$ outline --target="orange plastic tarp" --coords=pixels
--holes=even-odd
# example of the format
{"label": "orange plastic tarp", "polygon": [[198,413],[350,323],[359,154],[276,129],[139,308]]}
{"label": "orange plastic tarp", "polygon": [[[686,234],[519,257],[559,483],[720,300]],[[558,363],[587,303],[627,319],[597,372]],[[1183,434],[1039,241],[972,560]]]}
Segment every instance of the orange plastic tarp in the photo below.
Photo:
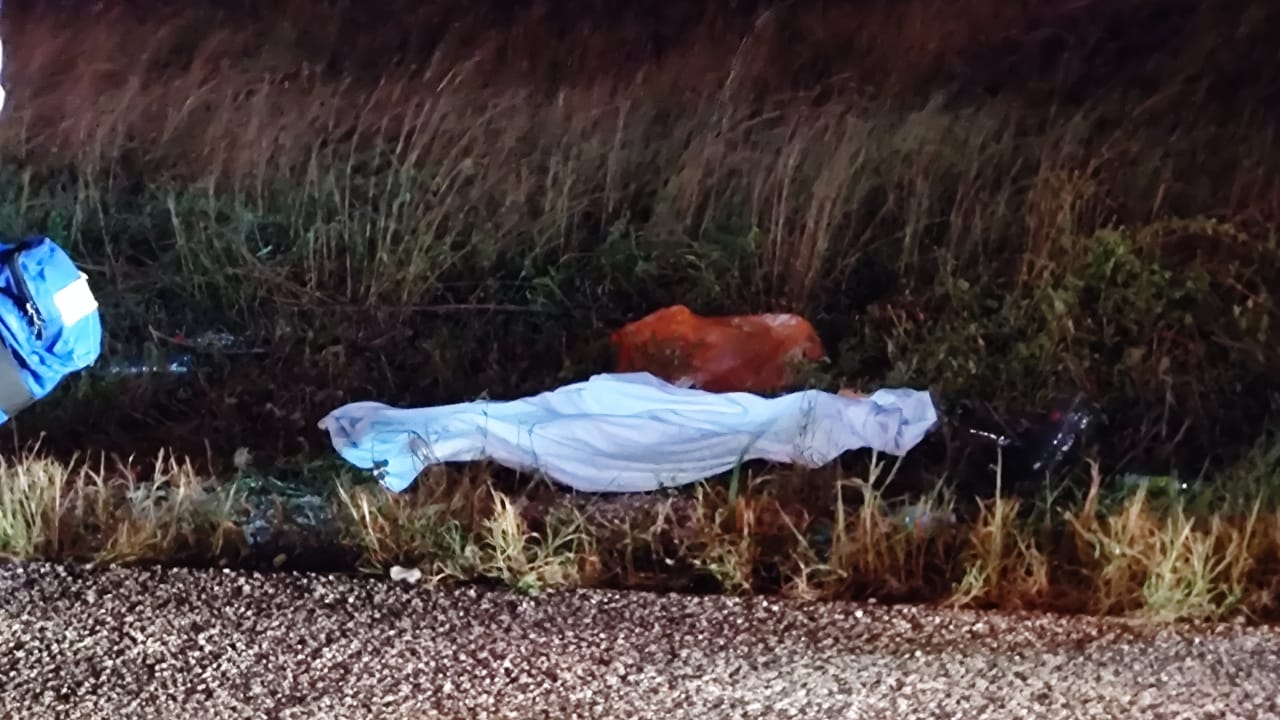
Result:
{"label": "orange plastic tarp", "polygon": [[768,314],[710,317],[699,316],[683,305],[676,305],[659,310],[616,331],[611,338],[617,355],[616,372],[646,371],[671,383],[699,388],[713,392],[743,392],[764,393],[786,389],[796,382],[795,371],[805,363],[821,360],[826,354],[816,331],[807,320],[795,314]]}

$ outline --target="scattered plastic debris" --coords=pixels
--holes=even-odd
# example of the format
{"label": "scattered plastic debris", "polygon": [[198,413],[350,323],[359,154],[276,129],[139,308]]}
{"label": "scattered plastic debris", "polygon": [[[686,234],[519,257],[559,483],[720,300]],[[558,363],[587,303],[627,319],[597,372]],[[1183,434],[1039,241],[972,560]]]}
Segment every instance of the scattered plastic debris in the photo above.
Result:
{"label": "scattered plastic debris", "polygon": [[1019,431],[1004,427],[980,427],[971,423],[966,419],[955,418],[951,422],[970,437],[1004,450],[1006,454],[1006,467],[1040,477],[1055,473],[1069,462],[1087,444],[1092,441],[1099,421],[1099,412],[1081,395],[1076,395],[1070,402],[1060,403],[1053,407],[1037,422],[1026,423]]}
{"label": "scattered plastic debris", "polygon": [[799,316],[791,314],[771,314],[710,317],[699,316],[683,305],[674,305],[657,311],[616,331],[611,338],[617,354],[616,373],[648,372],[680,387],[694,387],[713,392],[773,392],[796,385],[796,372],[803,364],[821,361],[827,355],[811,323]]}
{"label": "scattered plastic debris", "polygon": [[988,430],[967,426],[962,429],[971,436],[990,443],[1001,448],[1012,446],[1018,441],[1010,435],[995,431]]}
{"label": "scattered plastic debris", "polygon": [[927,536],[943,528],[953,526],[957,520],[954,512],[943,512],[924,503],[915,503],[904,506],[892,516],[910,531],[918,535]]}
{"label": "scattered plastic debris", "polygon": [[1127,473],[1119,477],[1119,484],[1125,491],[1135,491],[1140,489],[1173,495],[1179,495],[1190,491],[1190,483],[1183,479],[1177,471],[1168,474],[1158,475],[1135,473]]}
{"label": "scattered plastic debris", "polygon": [[297,538],[306,538],[308,542],[318,542],[337,531],[331,501],[307,489],[267,478],[247,477],[238,481],[246,513],[242,526],[246,542],[250,547],[257,548],[297,545]]}
{"label": "scattered plastic debris", "polygon": [[[194,373],[197,367],[197,356],[202,353],[229,355],[257,354],[265,351],[249,348],[241,338],[230,333],[219,331],[208,331],[189,337],[179,334],[169,337],[152,329],[153,341],[145,346],[141,354],[112,360],[98,365],[95,372],[110,377],[185,376]],[[166,352],[166,347],[175,349]]]}
{"label": "scattered plastic debris", "polygon": [[929,392],[906,389],[881,389],[864,398],[852,398],[813,389],[770,398],[747,393],[717,393],[677,386],[648,373],[599,374],[586,381],[513,401],[480,400],[438,407],[400,409],[376,402],[358,402],[339,407],[319,422],[339,454],[356,467],[373,471],[383,485],[394,492],[404,491],[429,464],[489,460],[516,470],[541,473],[552,480],[585,492],[645,492],[693,483],[731,470],[746,461],[760,459],[818,468],[847,451],[870,447],[885,454],[903,455],[936,425],[937,413]]}
{"label": "scattered plastic debris", "polygon": [[1096,423],[1096,411],[1088,405],[1082,395],[1078,395],[1064,408],[1056,408],[1050,411],[1046,424],[1032,429],[1024,442],[1027,452],[1027,465],[1031,472],[1041,475],[1054,472],[1067,460],[1070,455],[1091,439]]}
{"label": "scattered plastic debris", "polygon": [[119,377],[132,377],[156,375],[181,376],[194,372],[194,359],[188,354],[172,354],[161,360],[157,361],[150,361],[139,359],[119,359],[102,364],[97,371],[108,376]]}
{"label": "scattered plastic debris", "polygon": [[237,335],[223,331],[205,331],[188,337],[179,333],[170,339],[175,344],[193,349],[202,352],[218,352],[226,354],[257,354],[265,352],[265,350],[249,347],[245,339]]}
{"label": "scattered plastic debris", "polygon": [[418,583],[422,578],[423,574],[419,568],[413,567],[408,568],[397,565],[390,567],[390,579],[395,582],[401,582],[412,585]]}
{"label": "scattered plastic debris", "polygon": [[178,336],[178,338],[193,346],[202,347],[234,348],[239,346],[242,343],[238,337],[230,333],[222,331],[205,331],[189,338]]}

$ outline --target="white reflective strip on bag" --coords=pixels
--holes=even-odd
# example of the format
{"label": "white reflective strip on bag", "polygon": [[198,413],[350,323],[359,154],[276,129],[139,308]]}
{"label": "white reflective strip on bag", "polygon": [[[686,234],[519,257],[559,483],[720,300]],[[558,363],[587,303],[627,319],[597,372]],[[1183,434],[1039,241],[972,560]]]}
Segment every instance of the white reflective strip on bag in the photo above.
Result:
{"label": "white reflective strip on bag", "polygon": [[53,301],[59,312],[63,326],[69,327],[98,309],[98,303],[89,286],[87,276],[81,272],[78,279],[55,293],[53,297]]}

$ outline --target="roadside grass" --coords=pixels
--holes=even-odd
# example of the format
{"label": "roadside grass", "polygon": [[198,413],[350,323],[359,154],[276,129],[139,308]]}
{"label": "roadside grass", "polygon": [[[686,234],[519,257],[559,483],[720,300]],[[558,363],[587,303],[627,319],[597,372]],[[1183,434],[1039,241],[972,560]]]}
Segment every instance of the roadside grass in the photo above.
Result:
{"label": "roadside grass", "polygon": [[1043,527],[1019,521],[1020,500],[1007,498],[1001,491],[1002,473],[998,467],[995,498],[980,501],[978,517],[964,534],[962,556],[965,570],[950,601],[962,606],[975,604],[1018,608],[1041,605],[1051,590],[1050,562],[1043,549]]}
{"label": "roadside grass", "polygon": [[420,567],[428,581],[491,579],[528,593],[544,587],[578,583],[599,565],[592,534],[588,532],[583,519],[572,507],[553,507],[533,526],[510,497],[473,475],[465,475],[460,487],[445,489],[444,481],[458,480],[457,476],[440,474],[432,491],[419,488],[408,496],[396,496],[376,488],[340,485],[335,489],[347,542],[359,550],[362,570],[383,571],[395,564]]}
{"label": "roadside grass", "polygon": [[14,459],[0,462],[0,554],[19,560],[40,558],[111,563],[179,563],[229,557],[241,546],[242,522],[237,520],[238,500],[234,487],[198,476],[190,463],[163,454],[153,460],[151,473],[138,475],[127,462],[62,461],[43,456],[35,448]]}
{"label": "roadside grass", "polygon": [[[1197,509],[1194,494],[1159,504],[1142,486],[1123,498],[1101,501],[1102,474],[1095,468],[1084,500],[1023,513],[1020,499],[1003,495],[977,502],[975,512],[957,513],[957,499],[944,490],[911,499],[886,497],[867,478],[835,477],[835,505],[802,504],[794,488],[832,481],[832,473],[767,472],[731,499],[723,478],[678,491],[616,498],[580,495],[552,489],[512,493],[482,467],[430,471],[403,495],[343,478],[313,478],[331,527],[312,527],[310,539],[295,534],[269,545],[268,554],[330,553],[348,563],[330,570],[386,575],[395,566],[418,568],[424,583],[490,582],[529,594],[564,587],[662,588],[692,592],[771,594],[814,600],[839,599],[938,603],[962,607],[1039,610],[1124,616],[1158,622],[1277,619],[1276,592],[1280,585],[1280,508],[1257,499],[1246,514]],[[257,562],[247,528],[250,514],[240,482],[198,477],[189,464],[162,455],[145,474],[129,473],[129,465],[56,461],[33,451],[0,467],[0,553],[12,559],[120,563],[189,563],[231,566]],[[1247,482],[1272,486],[1280,480],[1274,465],[1266,476],[1249,476]]]}
{"label": "roadside grass", "polygon": [[[1031,11],[985,0],[777,8],[748,17],[710,14],[665,52],[611,65],[637,43],[625,28],[591,27],[589,43],[534,12],[491,27],[485,13],[461,18],[423,63],[385,59],[382,48],[414,43],[345,41],[329,8],[296,5],[290,18],[317,31],[279,38],[281,24],[241,17],[217,32],[213,10],[5,11],[7,104],[0,125],[0,231],[53,235],[81,260],[101,301],[108,335],[104,367],[135,354],[163,367],[176,335],[224,329],[261,354],[200,356],[188,375],[134,379],[87,372],[10,424],[20,441],[48,434],[48,445],[0,463],[0,552],[12,557],[128,562],[270,563],[333,550],[331,562],[380,572],[393,565],[420,567],[429,582],[483,580],[528,590],[578,584],[1031,607],[1173,619],[1275,617],[1280,567],[1280,444],[1268,431],[1280,401],[1276,290],[1280,285],[1280,171],[1270,79],[1246,71],[1274,65],[1274,44],[1211,3],[1168,25],[1088,3]],[[812,473],[773,469],[668,494],[613,501],[572,496],[476,468],[429,473],[410,494],[395,497],[313,462],[327,451],[313,420],[353,397],[410,405],[533,392],[609,367],[608,332],[621,323],[677,301],[706,314],[790,310],[812,319],[833,357],[819,384],[863,389],[904,384],[983,405],[1002,418],[1081,390],[1100,403],[1107,421],[1087,490],[1026,498],[1003,471],[967,471],[1003,491],[976,502],[955,463],[955,438],[926,463],[934,488],[903,497],[883,463]],[[1066,43],[1050,66],[1028,78],[1011,58],[1038,58],[1046,37]],[[258,470],[215,463],[242,446],[263,461]],[[1123,480],[1132,474],[1175,477],[1172,488]],[[117,447],[149,459],[86,461]]]}

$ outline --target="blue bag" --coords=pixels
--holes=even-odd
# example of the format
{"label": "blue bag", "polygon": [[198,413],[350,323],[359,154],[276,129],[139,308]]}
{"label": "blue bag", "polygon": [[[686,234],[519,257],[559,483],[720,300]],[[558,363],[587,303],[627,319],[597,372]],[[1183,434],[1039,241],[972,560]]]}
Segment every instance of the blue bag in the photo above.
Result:
{"label": "blue bag", "polygon": [[97,302],[88,284],[87,279],[62,248],[49,238],[37,237],[14,244],[0,243],[0,339],[4,347],[0,352],[0,425],[50,393],[67,376],[91,366],[101,354],[102,328]]}

